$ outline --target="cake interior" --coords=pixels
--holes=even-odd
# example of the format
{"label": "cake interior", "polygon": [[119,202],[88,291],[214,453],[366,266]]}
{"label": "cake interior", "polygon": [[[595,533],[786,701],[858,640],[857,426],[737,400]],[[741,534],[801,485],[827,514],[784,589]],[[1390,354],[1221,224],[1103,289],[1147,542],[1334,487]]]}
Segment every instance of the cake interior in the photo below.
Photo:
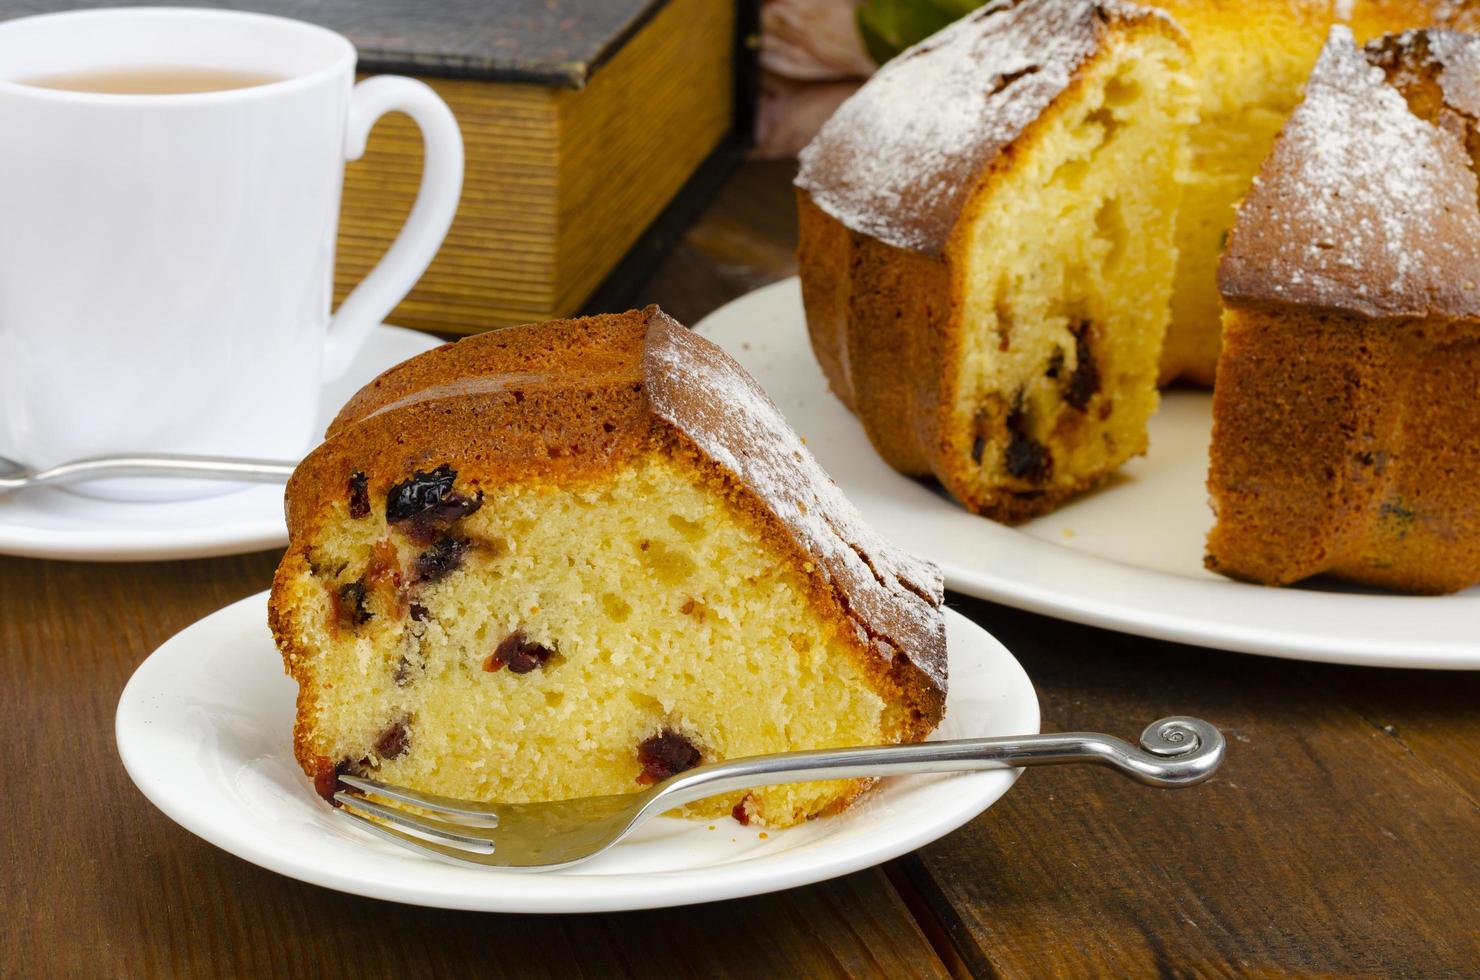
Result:
{"label": "cake interior", "polygon": [[[616,472],[567,485],[533,481],[485,488],[480,508],[459,522],[450,537],[469,544],[447,561],[424,559],[443,545],[418,542],[386,523],[383,505],[355,520],[341,502],[292,582],[293,629],[314,661],[301,695],[311,708],[309,739],[313,753],[391,782],[454,797],[518,802],[631,792],[693,762],[791,750],[898,741],[909,710],[887,700],[889,679],[872,676],[855,641],[818,610],[792,558],[688,458],[654,448]],[[781,827],[840,806],[866,787],[863,781],[836,781],[767,788],[695,804],[690,816],[729,814]]]}
{"label": "cake interior", "polygon": [[1313,15],[1287,4],[1252,3],[1234,13],[1202,0],[1164,4],[1192,37],[1196,61],[1199,115],[1188,136],[1190,156],[1174,235],[1178,254],[1167,348],[1177,363],[1167,363],[1162,382],[1180,374],[1200,384],[1211,384],[1220,342],[1221,301],[1217,285],[1217,266],[1237,202],[1248,188],[1281,127],[1300,100],[1300,91],[1325,41],[1325,18],[1317,24]]}
{"label": "cake interior", "polygon": [[1146,422],[1157,406],[1157,361],[1167,319],[1175,253],[1166,246],[1172,235],[1193,96],[1181,46],[1153,30],[1107,39],[1105,51],[1016,147],[1009,166],[992,175],[966,212],[968,242],[962,299],[965,330],[954,404],[956,454],[971,459],[975,487],[957,495],[993,502],[1004,489],[1022,503],[1010,519],[1046,509],[1067,494],[1094,482],[1146,447]]}

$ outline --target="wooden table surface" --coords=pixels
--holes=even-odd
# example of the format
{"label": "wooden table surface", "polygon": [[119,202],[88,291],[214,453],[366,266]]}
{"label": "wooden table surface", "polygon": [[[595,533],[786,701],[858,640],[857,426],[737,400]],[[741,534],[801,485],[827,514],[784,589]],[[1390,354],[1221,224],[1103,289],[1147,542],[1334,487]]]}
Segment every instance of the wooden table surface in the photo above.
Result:
{"label": "wooden table surface", "polygon": [[[295,976],[1046,976],[1243,975],[1474,976],[1480,973],[1480,674],[1340,668],[1221,653],[1085,628],[954,595],[949,604],[994,632],[1018,656],[1039,690],[1045,730],[1094,729],[1132,738],[1155,717],[1194,713],[1224,728],[1231,750],[1221,774],[1199,788],[1167,793],[1084,767],[1030,771],[1001,802],[959,831],[891,865],[786,893],[683,909],[620,914],[543,917],[431,911],[354,897],[277,876],[216,849],[168,821],[132,787],[118,760],[111,727],[117,698],[135,666],[165,638],[217,608],[268,586],[277,552],[218,559],[150,564],[86,564],[0,558],[0,711],[7,759],[0,776],[0,977]],[[786,164],[747,165],[649,283],[645,294],[690,323],[729,298],[790,272],[795,232]]]}

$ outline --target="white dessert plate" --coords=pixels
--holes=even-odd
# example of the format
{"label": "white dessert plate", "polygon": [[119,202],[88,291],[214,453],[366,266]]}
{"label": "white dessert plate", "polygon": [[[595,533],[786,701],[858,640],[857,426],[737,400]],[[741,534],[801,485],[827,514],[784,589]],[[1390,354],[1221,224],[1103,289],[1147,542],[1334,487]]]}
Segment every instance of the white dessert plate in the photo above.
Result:
{"label": "white dessert plate", "polygon": [[1025,525],[1009,527],[969,514],[934,485],[899,475],[878,457],[857,421],[830,392],[809,346],[798,280],[790,278],[740,298],[705,318],[695,329],[728,350],[765,388],[828,472],[877,530],[942,567],[950,589],[1060,618],[1140,635],[1229,650],[1316,661],[1394,667],[1480,669],[1480,586],[1452,596],[1426,597],[1385,594],[1319,581],[1315,586],[1275,589],[1233,582],[1203,569],[1204,539],[1213,522],[1205,487],[1212,399],[1201,392],[1169,391],[1150,427],[1150,452],[1126,465],[1109,484]]}
{"label": "white dessert plate", "polygon": [[[283,512],[283,488],[278,485],[256,485],[204,499],[158,502],[124,502],[103,500],[46,487],[0,496],[0,554],[53,559],[97,561],[133,561],[196,558],[252,552],[286,545],[287,535]],[[320,402],[320,432],[355,391],[387,368],[443,342],[430,334],[384,325],[374,330],[346,375],[325,385]]]}
{"label": "white dessert plate", "polygon": [[[370,835],[323,803],[293,759],[291,742],[296,686],[285,674],[266,624],[266,592],[221,609],[171,638],[140,665],[122,694],[116,717],[116,737],[124,766],[146,797],[181,826],[232,854],[284,875],[349,893],[431,907],[528,913],[612,911],[699,903],[769,892],[836,877],[896,857],[950,832],[987,808],[1008,790],[1022,770],[889,778],[842,814],[781,831],[742,826],[728,817],[710,823],[665,817],[652,820],[615,848],[574,869],[533,874],[454,866],[414,854]],[[947,612],[950,683],[946,719],[934,737],[951,738],[1037,733],[1040,712],[1034,689],[1016,659],[989,634],[959,614]]]}

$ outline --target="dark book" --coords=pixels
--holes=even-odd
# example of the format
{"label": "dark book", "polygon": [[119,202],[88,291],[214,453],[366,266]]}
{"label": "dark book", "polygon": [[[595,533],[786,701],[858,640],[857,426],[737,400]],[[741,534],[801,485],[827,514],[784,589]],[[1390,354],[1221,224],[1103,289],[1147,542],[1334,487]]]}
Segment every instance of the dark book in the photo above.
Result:
{"label": "dark book", "polygon": [[[390,318],[401,325],[458,333],[641,302],[632,292],[721,182],[748,145],[755,95],[756,0],[251,0],[243,3],[206,1],[187,4],[262,11],[320,24],[347,35],[358,46],[361,74],[410,74],[427,82],[447,101],[460,122],[466,146],[466,178],[461,206],[443,248],[422,280]],[[374,265],[404,221],[419,186],[420,136],[410,120],[392,115],[375,127],[366,155],[347,169],[336,271],[336,291],[340,299]],[[0,17],[96,6],[128,6],[130,2],[70,3],[41,0],[0,0]]]}

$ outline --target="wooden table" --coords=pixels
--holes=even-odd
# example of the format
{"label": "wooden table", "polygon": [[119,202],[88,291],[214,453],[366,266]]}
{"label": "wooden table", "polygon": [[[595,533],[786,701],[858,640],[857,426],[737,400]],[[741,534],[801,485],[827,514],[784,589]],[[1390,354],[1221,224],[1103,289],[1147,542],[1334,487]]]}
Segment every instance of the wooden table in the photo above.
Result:
{"label": "wooden table", "polygon": [[[0,559],[0,706],[6,759],[0,774],[0,977],[606,975],[848,976],[1255,975],[1475,976],[1480,970],[1480,674],[1396,671],[1320,666],[1221,653],[1078,627],[955,595],[950,604],[996,633],[1019,658],[1039,689],[1045,730],[1093,729],[1133,738],[1151,719],[1192,712],[1224,728],[1232,751],[1219,777],[1196,789],[1165,793],[1086,768],[1030,771],[1002,801],[960,831],[888,866],[782,894],[670,911],[555,917],[447,913],[361,899],[289,880],[223,853],[176,826],[146,802],[123,773],[111,735],[114,706],[131,671],[159,643],[200,616],[268,586],[276,552],[212,560],[126,565]],[[648,295],[690,323],[728,298],[790,272],[794,230],[786,165],[748,165],[649,284]]]}

